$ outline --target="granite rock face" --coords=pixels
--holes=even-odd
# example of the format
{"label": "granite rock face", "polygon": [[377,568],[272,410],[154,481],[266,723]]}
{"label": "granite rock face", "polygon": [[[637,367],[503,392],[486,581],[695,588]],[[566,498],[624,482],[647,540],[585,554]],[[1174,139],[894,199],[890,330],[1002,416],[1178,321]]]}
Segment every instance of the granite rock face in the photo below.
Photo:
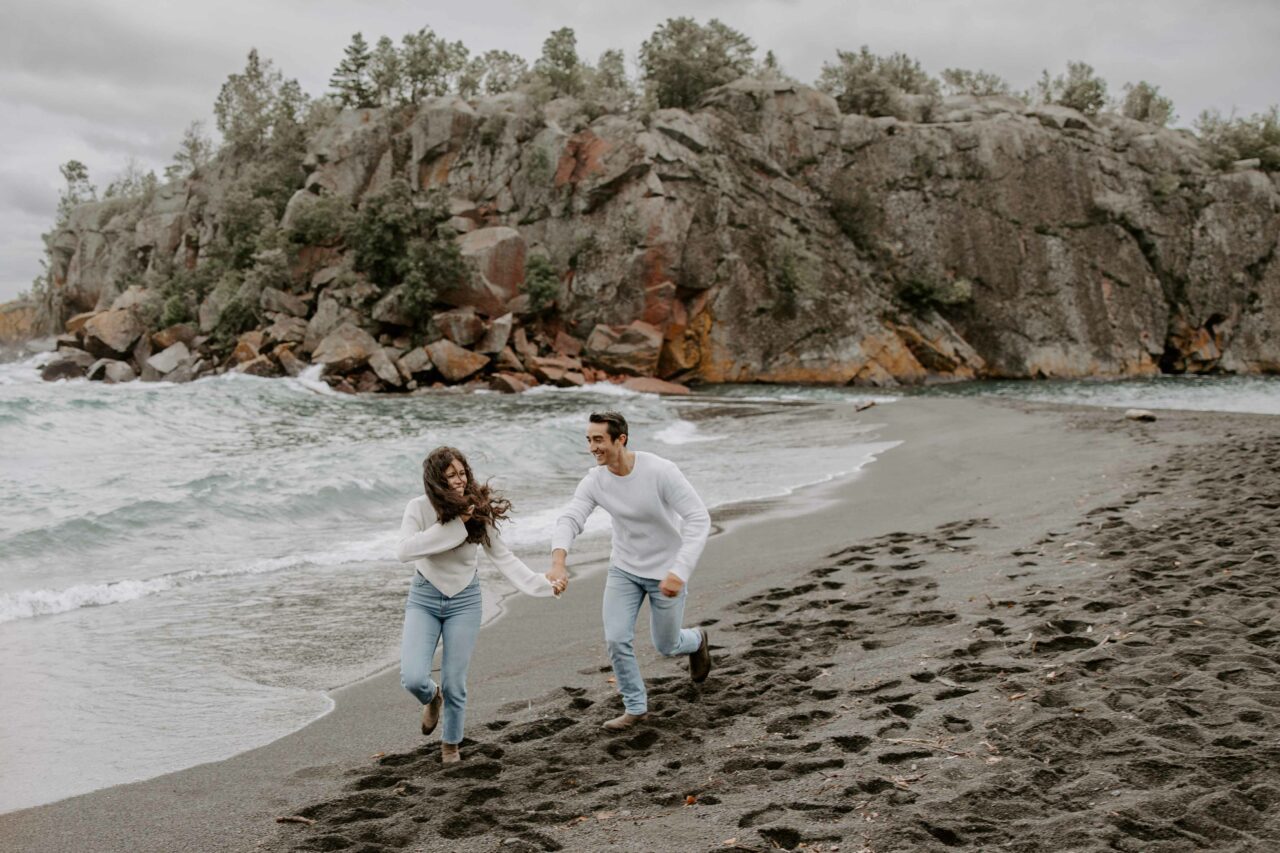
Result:
{"label": "granite rock face", "polygon": [[[440,307],[468,308],[490,321],[489,332],[430,355],[442,378],[455,382],[496,366],[514,375],[517,365],[466,349],[502,354],[507,313],[513,313],[512,345],[521,362],[555,356],[557,336],[584,341],[583,368],[679,380],[891,384],[993,377],[1139,376],[1163,372],[1280,372],[1280,178],[1244,165],[1227,173],[1212,169],[1194,136],[1109,115],[1088,118],[1061,107],[1028,108],[1012,97],[948,97],[926,122],[842,114],[831,97],[802,85],[745,78],[707,93],[696,110],[590,117],[570,98],[539,106],[519,93],[480,99],[424,98],[410,115],[346,109],[307,141],[305,194],[341,196],[356,205],[394,180],[442,193],[469,274],[463,284],[437,294]],[[127,213],[117,199],[80,206],[50,240],[50,267],[63,316],[111,307],[126,285],[161,262],[197,266],[219,220],[220,181],[228,166],[203,181],[162,187],[144,210]],[[274,321],[272,337],[309,352],[341,326],[366,332],[353,387],[399,387],[393,359],[370,370],[373,346],[402,335],[409,322],[388,293],[340,294],[341,248],[327,247],[289,293],[262,291],[261,304],[309,325]],[[535,315],[523,290],[530,254],[546,257],[557,274],[553,310]],[[200,328],[209,332],[220,305],[210,304]],[[298,196],[284,219],[315,200]]]}

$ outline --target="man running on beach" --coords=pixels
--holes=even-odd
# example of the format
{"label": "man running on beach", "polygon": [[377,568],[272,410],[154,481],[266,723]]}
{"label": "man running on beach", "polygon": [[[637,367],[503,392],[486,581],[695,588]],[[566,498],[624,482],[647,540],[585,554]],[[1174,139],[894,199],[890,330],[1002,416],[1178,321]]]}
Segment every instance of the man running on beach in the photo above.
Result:
{"label": "man running on beach", "polygon": [[586,440],[598,464],[581,480],[569,505],[556,521],[552,544],[552,569],[547,577],[554,583],[569,582],[565,562],[568,550],[597,505],[612,515],[612,549],[602,609],[606,643],[626,713],[603,724],[606,730],[623,731],[648,717],[647,695],[634,652],[635,621],[644,598],[649,597],[652,635],[656,650],[667,656],[688,655],[692,681],[703,682],[711,669],[707,631],[681,627],[687,593],[685,587],[710,533],[710,518],[704,504],[674,463],[648,452],[628,450],[628,424],[622,415],[612,411],[590,414]]}

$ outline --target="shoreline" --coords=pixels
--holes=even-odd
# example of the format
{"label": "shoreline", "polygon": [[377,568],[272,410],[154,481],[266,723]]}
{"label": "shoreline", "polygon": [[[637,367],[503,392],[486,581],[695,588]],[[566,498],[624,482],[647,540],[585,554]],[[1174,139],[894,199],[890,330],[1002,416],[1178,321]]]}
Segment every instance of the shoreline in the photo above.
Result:
{"label": "shoreline", "polygon": [[[955,521],[966,510],[975,518],[981,508],[1003,528],[1028,533],[1035,527],[1063,527],[1128,486],[1122,475],[1160,458],[1162,451],[1144,442],[1142,428],[1117,422],[1119,413],[1073,407],[948,399],[914,399],[874,411],[881,439],[904,439],[905,449],[887,452],[856,475],[774,499],[764,513],[743,515],[710,542],[695,581],[689,619],[719,619],[735,607],[730,600],[800,576],[839,545]],[[286,846],[301,828],[273,824],[274,817],[293,813],[304,804],[338,797],[369,758],[415,750],[423,740],[411,728],[413,713],[394,678],[383,671],[332,693],[336,709],[292,735],[228,760],[0,816],[0,837],[21,839],[22,850],[58,849],[86,844],[94,849],[250,849],[255,841]],[[561,689],[601,691],[603,657],[595,601],[602,573],[577,577],[565,605],[577,600],[581,606],[555,608],[555,640],[547,643],[545,617],[534,602],[513,603],[507,619],[494,619],[473,663],[468,738],[493,740],[491,725],[504,717],[534,717],[565,696]],[[647,677],[653,680],[681,667],[656,660],[643,638],[638,644]],[[1107,420],[1108,428],[1089,435],[1070,426],[1073,420]],[[734,632],[713,628],[713,642],[733,643]],[[953,495],[936,491],[938,473],[953,489]]]}

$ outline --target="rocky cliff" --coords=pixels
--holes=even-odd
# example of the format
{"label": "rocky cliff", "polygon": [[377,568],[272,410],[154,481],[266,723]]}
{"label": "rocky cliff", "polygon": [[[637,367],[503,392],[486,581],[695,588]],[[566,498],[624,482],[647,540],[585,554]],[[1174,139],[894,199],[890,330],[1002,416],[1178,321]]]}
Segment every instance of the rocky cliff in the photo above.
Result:
{"label": "rocky cliff", "polygon": [[[688,380],[889,384],[982,377],[1132,376],[1166,372],[1280,372],[1280,178],[1241,164],[1228,173],[1210,168],[1195,136],[1107,115],[1092,120],[1061,106],[1030,108],[1010,98],[951,97],[924,122],[841,114],[832,98],[805,86],[745,79],[708,93],[697,110],[589,118],[571,99],[538,106],[519,93],[470,102],[453,97],[426,99],[410,114],[347,109],[308,139],[305,185],[288,204],[283,225],[326,195],[358,205],[400,178],[422,191],[443,188],[469,274],[468,283],[440,295],[427,339],[411,339],[396,298],[353,275],[342,244],[304,248],[290,259],[290,285],[257,293],[268,325],[242,338],[230,356],[210,352],[205,342],[220,305],[200,305],[200,324],[160,339],[131,319],[148,294],[121,287],[158,263],[195,268],[218,233],[226,165],[200,180],[162,188],[145,208],[125,216],[108,202],[82,206],[52,241],[53,285],[76,329],[62,345],[120,361],[153,378],[168,372],[146,364],[161,349],[184,346],[161,366],[191,374],[232,367],[270,375],[320,361],[343,388],[395,389],[501,373],[500,387],[628,374]],[[533,316],[521,294],[528,258],[545,256],[560,278],[553,314]],[[130,328],[109,345],[85,331],[85,324]]]}

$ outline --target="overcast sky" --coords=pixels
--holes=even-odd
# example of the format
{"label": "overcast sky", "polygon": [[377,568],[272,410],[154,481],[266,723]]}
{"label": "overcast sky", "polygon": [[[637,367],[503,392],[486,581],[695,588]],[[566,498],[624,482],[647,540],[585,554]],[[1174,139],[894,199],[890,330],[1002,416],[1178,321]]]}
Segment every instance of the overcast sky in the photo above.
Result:
{"label": "overcast sky", "polygon": [[787,74],[811,83],[836,50],[868,45],[876,53],[907,52],[935,74],[947,67],[982,68],[1003,75],[1017,89],[1028,87],[1044,67],[1059,73],[1068,60],[1087,60],[1117,93],[1125,82],[1147,79],[1173,99],[1183,126],[1206,107],[1251,114],[1280,101],[1280,7],[1274,0],[1162,0],[1029,2],[1025,0],[948,0],[877,2],[853,0],[760,0],[628,3],[489,0],[483,3],[325,0],[227,0],[198,4],[119,0],[8,0],[0,43],[0,290],[0,302],[17,296],[40,271],[41,235],[52,223],[61,181],[57,166],[73,157],[87,163],[93,182],[102,188],[133,158],[158,172],[168,163],[186,125],[196,118],[211,122],[211,106],[226,75],[241,70],[248,49],[255,47],[312,95],[321,94],[352,33],[360,30],[371,44],[384,33],[395,40],[426,25],[477,52],[500,47],[535,59],[548,32],[564,25],[576,29],[580,55],[592,61],[606,48],[623,48],[631,64],[641,42],[668,16],[718,17],[751,37],[760,50],[773,49]]}

